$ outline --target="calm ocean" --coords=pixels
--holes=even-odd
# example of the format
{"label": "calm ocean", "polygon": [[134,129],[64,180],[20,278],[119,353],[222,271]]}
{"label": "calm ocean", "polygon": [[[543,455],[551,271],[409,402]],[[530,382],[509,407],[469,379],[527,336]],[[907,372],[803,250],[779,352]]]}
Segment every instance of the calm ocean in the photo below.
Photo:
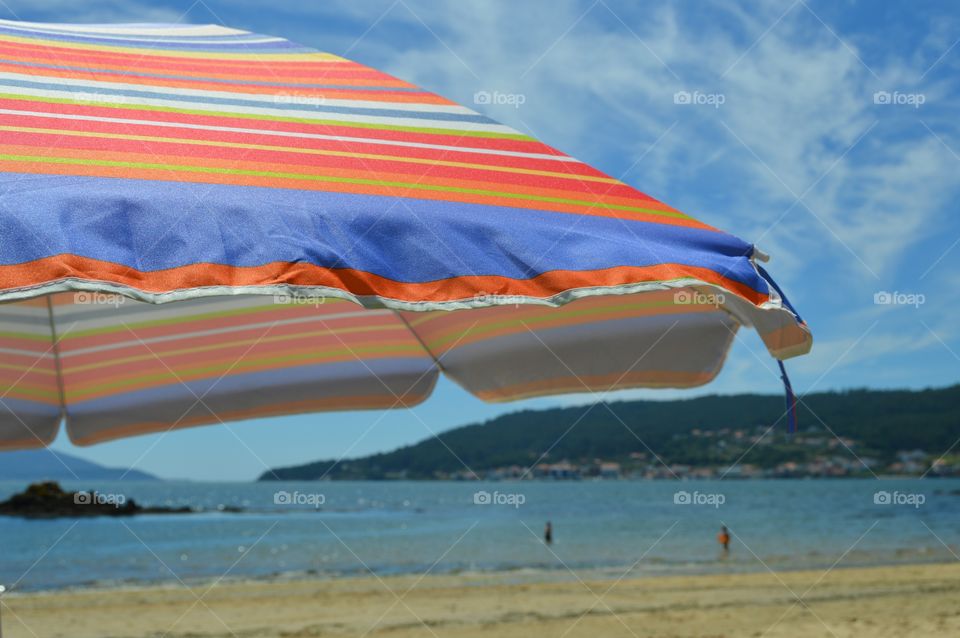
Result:
{"label": "calm ocean", "polygon": [[[516,578],[571,577],[569,570],[590,570],[595,576],[616,578],[632,566],[632,576],[774,569],[827,568],[839,560],[841,566],[956,560],[960,550],[960,480],[758,480],[697,482],[544,482],[452,483],[430,482],[243,483],[181,483],[63,484],[70,489],[96,489],[105,494],[121,493],[146,505],[190,506],[213,510],[202,514],[42,521],[0,517],[0,584],[30,590],[81,586],[249,578],[421,573],[507,571]],[[722,523],[733,533],[730,555],[723,558],[714,539]],[[553,521],[555,543],[549,549],[540,539],[545,521]],[[23,488],[23,483],[0,483],[0,500]],[[215,511],[222,505],[245,509],[240,515]]]}

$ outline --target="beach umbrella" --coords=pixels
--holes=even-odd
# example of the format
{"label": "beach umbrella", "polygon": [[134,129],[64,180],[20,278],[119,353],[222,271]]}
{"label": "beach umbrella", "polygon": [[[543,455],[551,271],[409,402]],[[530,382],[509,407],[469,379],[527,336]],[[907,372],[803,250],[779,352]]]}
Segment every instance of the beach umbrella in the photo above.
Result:
{"label": "beach umbrella", "polygon": [[755,247],[689,216],[559,151],[468,108],[364,65],[276,38],[213,25],[69,25],[0,21],[0,448],[48,445],[62,421],[75,444],[88,444],[130,435],[248,418],[317,411],[413,406],[427,398],[441,373],[484,401],[505,401],[554,394],[645,387],[693,388],[716,377],[740,325],[755,328],[772,357],[781,360],[808,352],[811,333],[759,262],[766,259]]}

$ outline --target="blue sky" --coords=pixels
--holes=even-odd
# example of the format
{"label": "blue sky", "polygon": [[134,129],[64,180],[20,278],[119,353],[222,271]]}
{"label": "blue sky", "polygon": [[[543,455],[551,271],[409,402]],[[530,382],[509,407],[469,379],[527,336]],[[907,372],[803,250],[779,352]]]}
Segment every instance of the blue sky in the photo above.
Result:
{"label": "blue sky", "polygon": [[[960,380],[960,325],[951,313],[960,302],[960,86],[960,8],[953,2],[777,1],[741,3],[722,1],[636,2],[575,0],[418,2],[413,0],[275,3],[242,0],[194,2],[0,0],[0,17],[35,21],[216,23],[276,35],[369,64],[472,107],[567,152],[688,213],[755,243],[774,257],[768,267],[815,332],[814,352],[788,365],[800,393],[829,389],[944,386]],[[250,479],[270,466],[391,449],[449,428],[517,409],[587,401],[582,395],[490,407],[443,380],[429,402],[411,411],[320,414],[196,429],[77,449],[61,438],[54,447],[106,464],[137,467],[163,476],[202,479]],[[717,392],[782,391],[773,365],[755,334],[743,330],[720,377],[697,392],[627,392],[622,397],[668,398]],[[521,105],[474,105],[478,90],[520,96]],[[874,303],[880,292],[914,295],[920,305]],[[677,95],[691,95],[690,103],[678,103]]]}

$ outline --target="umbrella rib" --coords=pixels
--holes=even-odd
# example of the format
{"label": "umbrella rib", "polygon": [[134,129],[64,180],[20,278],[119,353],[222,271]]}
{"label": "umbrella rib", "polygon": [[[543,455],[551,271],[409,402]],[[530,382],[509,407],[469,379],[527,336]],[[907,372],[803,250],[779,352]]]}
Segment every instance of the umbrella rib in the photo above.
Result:
{"label": "umbrella rib", "polygon": [[446,372],[438,357],[433,354],[433,353],[420,336],[412,327],[405,317],[401,313],[399,310],[394,310],[394,315],[400,320],[421,346],[428,356],[433,360],[435,365],[440,372]]}
{"label": "umbrella rib", "polygon": [[52,351],[54,358],[55,370],[57,382],[60,407],[60,419],[65,421],[67,413],[64,384],[60,354],[59,343],[59,338],[56,329],[53,313],[51,295],[45,296],[48,313],[48,317],[52,340]]}

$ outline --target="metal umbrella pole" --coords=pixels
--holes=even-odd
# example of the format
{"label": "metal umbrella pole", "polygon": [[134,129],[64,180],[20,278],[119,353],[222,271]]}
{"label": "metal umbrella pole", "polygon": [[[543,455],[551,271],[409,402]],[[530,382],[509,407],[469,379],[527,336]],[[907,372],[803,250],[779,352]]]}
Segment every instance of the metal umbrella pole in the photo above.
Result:
{"label": "metal umbrella pole", "polygon": [[[2,638],[3,633],[2,626],[2,601],[0,601],[0,638]],[[6,590],[6,589],[3,585],[0,585],[0,598]]]}

